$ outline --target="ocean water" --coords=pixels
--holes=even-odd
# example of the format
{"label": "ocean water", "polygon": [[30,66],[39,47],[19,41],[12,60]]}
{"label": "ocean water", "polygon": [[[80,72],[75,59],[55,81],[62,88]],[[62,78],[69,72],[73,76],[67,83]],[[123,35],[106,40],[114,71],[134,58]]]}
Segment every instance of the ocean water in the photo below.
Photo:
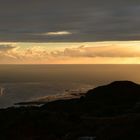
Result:
{"label": "ocean water", "polygon": [[21,102],[36,101],[41,99],[45,99],[49,96],[50,97],[54,97],[59,95],[63,95],[66,96],[69,94],[77,92],[85,92],[90,89],[100,85],[107,84],[113,81],[120,80],[128,80],[140,83],[140,65],[0,65],[0,108],[4,108],[6,107],[13,106],[15,102],[16,103]]}

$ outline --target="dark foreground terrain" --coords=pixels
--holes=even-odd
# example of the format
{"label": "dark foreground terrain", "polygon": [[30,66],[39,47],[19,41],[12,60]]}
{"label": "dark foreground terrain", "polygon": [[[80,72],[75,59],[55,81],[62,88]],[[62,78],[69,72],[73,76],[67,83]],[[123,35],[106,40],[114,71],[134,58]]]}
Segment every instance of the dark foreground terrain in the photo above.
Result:
{"label": "dark foreground terrain", "polygon": [[54,140],[78,140],[79,137],[86,136],[95,136],[97,140],[140,140],[140,85],[127,81],[118,81],[104,86],[98,87],[94,89],[87,92],[85,96],[83,96],[79,99],[60,100],[47,103],[40,107],[27,107],[0,109],[0,140]]}

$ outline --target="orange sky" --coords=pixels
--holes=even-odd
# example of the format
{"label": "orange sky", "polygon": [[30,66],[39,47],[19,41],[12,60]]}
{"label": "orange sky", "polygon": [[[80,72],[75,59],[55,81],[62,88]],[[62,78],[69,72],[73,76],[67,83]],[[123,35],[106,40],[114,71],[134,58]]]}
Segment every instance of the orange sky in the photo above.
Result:
{"label": "orange sky", "polygon": [[139,64],[140,62],[140,41],[109,41],[105,42],[94,42],[72,43],[24,43],[20,42],[16,43],[12,43],[1,42],[0,45],[0,63],[3,64]]}

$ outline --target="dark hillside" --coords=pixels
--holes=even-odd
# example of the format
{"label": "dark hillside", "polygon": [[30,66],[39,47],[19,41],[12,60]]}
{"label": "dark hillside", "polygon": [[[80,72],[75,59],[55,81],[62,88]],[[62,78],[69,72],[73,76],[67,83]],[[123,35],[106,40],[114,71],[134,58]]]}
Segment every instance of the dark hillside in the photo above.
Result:
{"label": "dark hillside", "polygon": [[16,140],[76,140],[80,137],[85,136],[91,136],[96,137],[97,140],[125,140],[123,139],[132,140],[136,140],[140,139],[140,85],[127,81],[117,81],[107,85],[98,87],[87,92],[85,96],[78,99],[60,100],[47,103],[40,107],[29,107],[9,108],[0,110],[0,139],[5,140],[13,139]]}

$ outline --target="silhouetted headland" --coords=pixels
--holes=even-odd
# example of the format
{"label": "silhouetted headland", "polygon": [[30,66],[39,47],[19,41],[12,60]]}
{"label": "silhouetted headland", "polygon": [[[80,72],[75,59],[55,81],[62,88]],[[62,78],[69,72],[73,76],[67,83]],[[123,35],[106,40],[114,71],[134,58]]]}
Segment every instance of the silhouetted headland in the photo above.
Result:
{"label": "silhouetted headland", "polygon": [[83,96],[77,99],[58,100],[46,103],[40,107],[35,107],[31,106],[25,107],[13,107],[5,109],[0,109],[0,139],[7,140],[11,139],[20,140],[74,140],[78,140],[79,137],[90,136],[94,137],[98,140],[134,140],[140,139],[140,85],[129,81],[116,81],[107,85],[101,86],[90,90]]}

